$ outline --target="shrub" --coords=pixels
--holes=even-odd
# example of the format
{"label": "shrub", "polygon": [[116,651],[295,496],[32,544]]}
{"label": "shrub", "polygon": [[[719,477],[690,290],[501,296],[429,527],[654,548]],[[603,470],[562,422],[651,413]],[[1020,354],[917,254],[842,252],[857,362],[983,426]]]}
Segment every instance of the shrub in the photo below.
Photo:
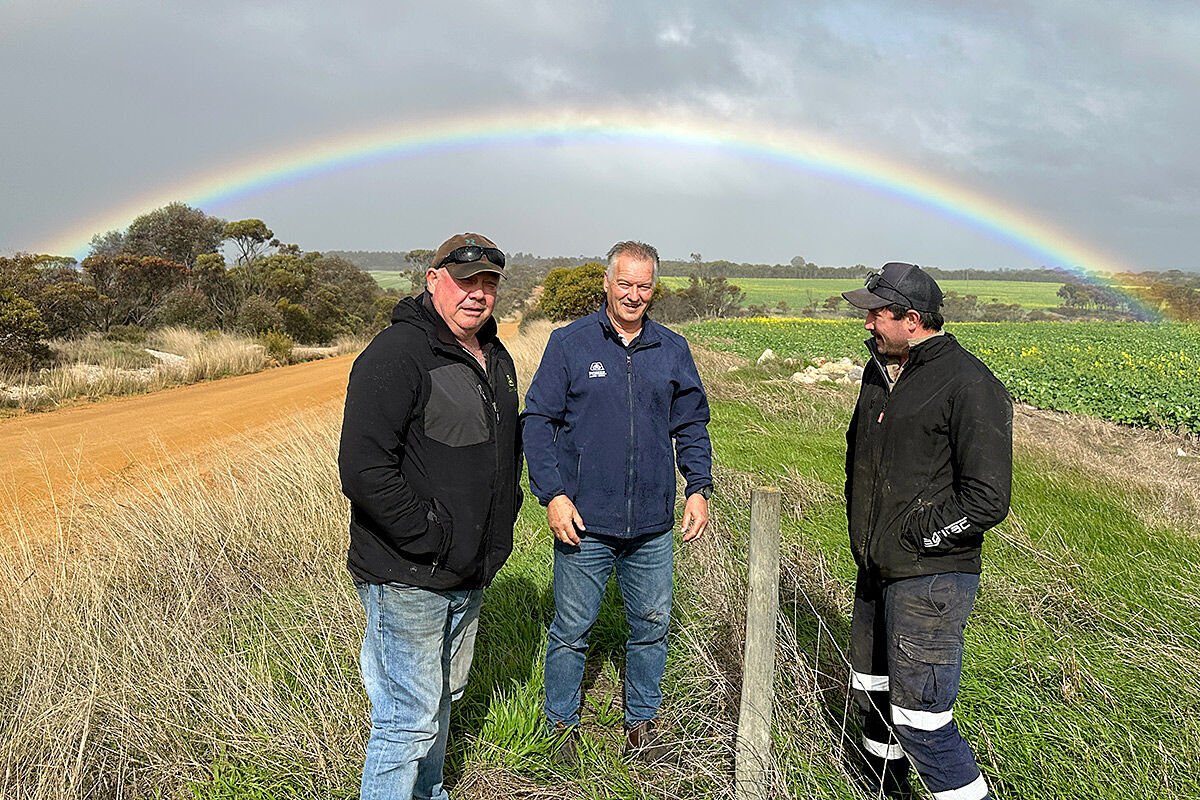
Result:
{"label": "shrub", "polygon": [[218,322],[217,315],[206,296],[197,289],[181,286],[171,291],[164,300],[162,305],[154,315],[154,322],[159,325],[181,325],[201,329],[217,327]]}
{"label": "shrub", "polygon": [[242,304],[237,316],[237,326],[240,330],[254,334],[260,334],[269,331],[281,331],[283,327],[283,317],[272,301],[261,295],[251,295]]}
{"label": "shrub", "polygon": [[296,341],[307,344],[318,343],[322,338],[316,319],[310,309],[299,303],[293,303],[285,299],[281,299],[275,304],[282,321],[282,329]]}
{"label": "shrub", "polygon": [[547,274],[539,306],[551,320],[560,321],[578,318],[595,311],[604,301],[603,281],[606,267],[598,263],[588,263],[575,268],[561,268],[552,270]]}
{"label": "shrub", "polygon": [[117,341],[140,345],[145,343],[147,336],[145,329],[140,326],[134,325],[113,325],[105,332],[104,337],[112,341]]}
{"label": "shrub", "polygon": [[51,353],[44,340],[49,332],[36,307],[32,303],[9,290],[0,290],[0,367],[24,369],[50,358]]}
{"label": "shrub", "polygon": [[294,344],[294,340],[286,334],[274,331],[269,331],[256,339],[263,346],[268,357],[281,364],[286,364],[290,362]]}

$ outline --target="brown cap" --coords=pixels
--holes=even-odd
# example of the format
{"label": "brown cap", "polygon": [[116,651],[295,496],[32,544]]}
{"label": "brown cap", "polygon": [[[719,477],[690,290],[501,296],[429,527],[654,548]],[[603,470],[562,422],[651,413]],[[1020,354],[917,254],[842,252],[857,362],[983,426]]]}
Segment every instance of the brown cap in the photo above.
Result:
{"label": "brown cap", "polygon": [[441,244],[436,251],[431,262],[432,268],[445,267],[452,276],[458,279],[465,279],[482,272],[492,272],[504,278],[505,255],[489,238],[476,233],[461,233],[451,237]]}

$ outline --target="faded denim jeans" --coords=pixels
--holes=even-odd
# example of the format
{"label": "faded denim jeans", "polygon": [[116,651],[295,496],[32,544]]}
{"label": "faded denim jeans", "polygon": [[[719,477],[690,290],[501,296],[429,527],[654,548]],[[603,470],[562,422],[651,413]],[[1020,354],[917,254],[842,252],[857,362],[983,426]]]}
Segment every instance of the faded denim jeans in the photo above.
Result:
{"label": "faded denim jeans", "polygon": [[578,547],[555,540],[554,575],[555,616],[549,631],[545,668],[546,714],[551,725],[576,726],[579,722],[581,687],[590,632],[597,620],[609,577],[615,569],[629,627],[625,664],[625,724],[630,727],[657,716],[662,700],[661,683],[665,666],[671,607],[673,559],[673,532],[669,531],[628,539],[582,532]]}
{"label": "faded denim jeans", "polygon": [[371,705],[371,733],[367,746],[361,786],[361,800],[446,800],[448,796],[443,786],[443,769],[448,735],[450,702],[462,696],[472,659],[483,590],[436,591],[396,583],[360,584],[356,587],[366,613],[366,627],[360,658],[363,680]]}

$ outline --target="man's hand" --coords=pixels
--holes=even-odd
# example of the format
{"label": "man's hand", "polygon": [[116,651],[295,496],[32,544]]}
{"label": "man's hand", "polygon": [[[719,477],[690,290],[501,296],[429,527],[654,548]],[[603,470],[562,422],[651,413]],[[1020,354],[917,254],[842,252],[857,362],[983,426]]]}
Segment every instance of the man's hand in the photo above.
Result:
{"label": "man's hand", "polygon": [[708,501],[702,494],[694,493],[687,497],[681,525],[682,541],[688,542],[698,539],[707,529],[709,518]]}
{"label": "man's hand", "polygon": [[547,506],[547,518],[550,529],[556,538],[566,544],[577,545],[581,542],[577,530],[585,530],[584,522],[572,501],[565,495],[556,495]]}

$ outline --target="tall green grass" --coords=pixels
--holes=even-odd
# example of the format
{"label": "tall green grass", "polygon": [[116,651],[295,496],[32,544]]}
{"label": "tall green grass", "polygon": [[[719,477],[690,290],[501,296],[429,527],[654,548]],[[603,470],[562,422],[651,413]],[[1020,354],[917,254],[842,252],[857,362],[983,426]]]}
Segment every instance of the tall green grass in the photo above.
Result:
{"label": "tall green grass", "polygon": [[[1002,797],[1036,798],[1200,796],[1200,723],[1193,713],[1200,701],[1200,673],[1195,668],[1200,642],[1195,610],[1200,607],[1200,539],[1193,531],[1145,523],[1141,511],[1150,498],[1132,482],[1119,486],[1095,477],[1085,464],[1065,463],[1046,442],[1044,450],[1025,442],[1015,464],[1013,511],[1007,521],[988,535],[979,601],[967,629],[966,665],[957,718]],[[726,467],[752,474],[761,482],[779,482],[791,474],[802,477],[809,500],[791,504],[802,513],[785,515],[784,550],[803,563],[818,558],[844,586],[852,583],[854,568],[848,554],[840,494],[845,424],[854,392],[843,388],[815,394],[763,371],[749,369],[714,380],[713,436]],[[797,602],[790,611],[797,630],[813,628],[815,616],[833,644],[845,633],[850,598],[844,596],[840,608]],[[813,651],[801,655],[821,668]]]}

